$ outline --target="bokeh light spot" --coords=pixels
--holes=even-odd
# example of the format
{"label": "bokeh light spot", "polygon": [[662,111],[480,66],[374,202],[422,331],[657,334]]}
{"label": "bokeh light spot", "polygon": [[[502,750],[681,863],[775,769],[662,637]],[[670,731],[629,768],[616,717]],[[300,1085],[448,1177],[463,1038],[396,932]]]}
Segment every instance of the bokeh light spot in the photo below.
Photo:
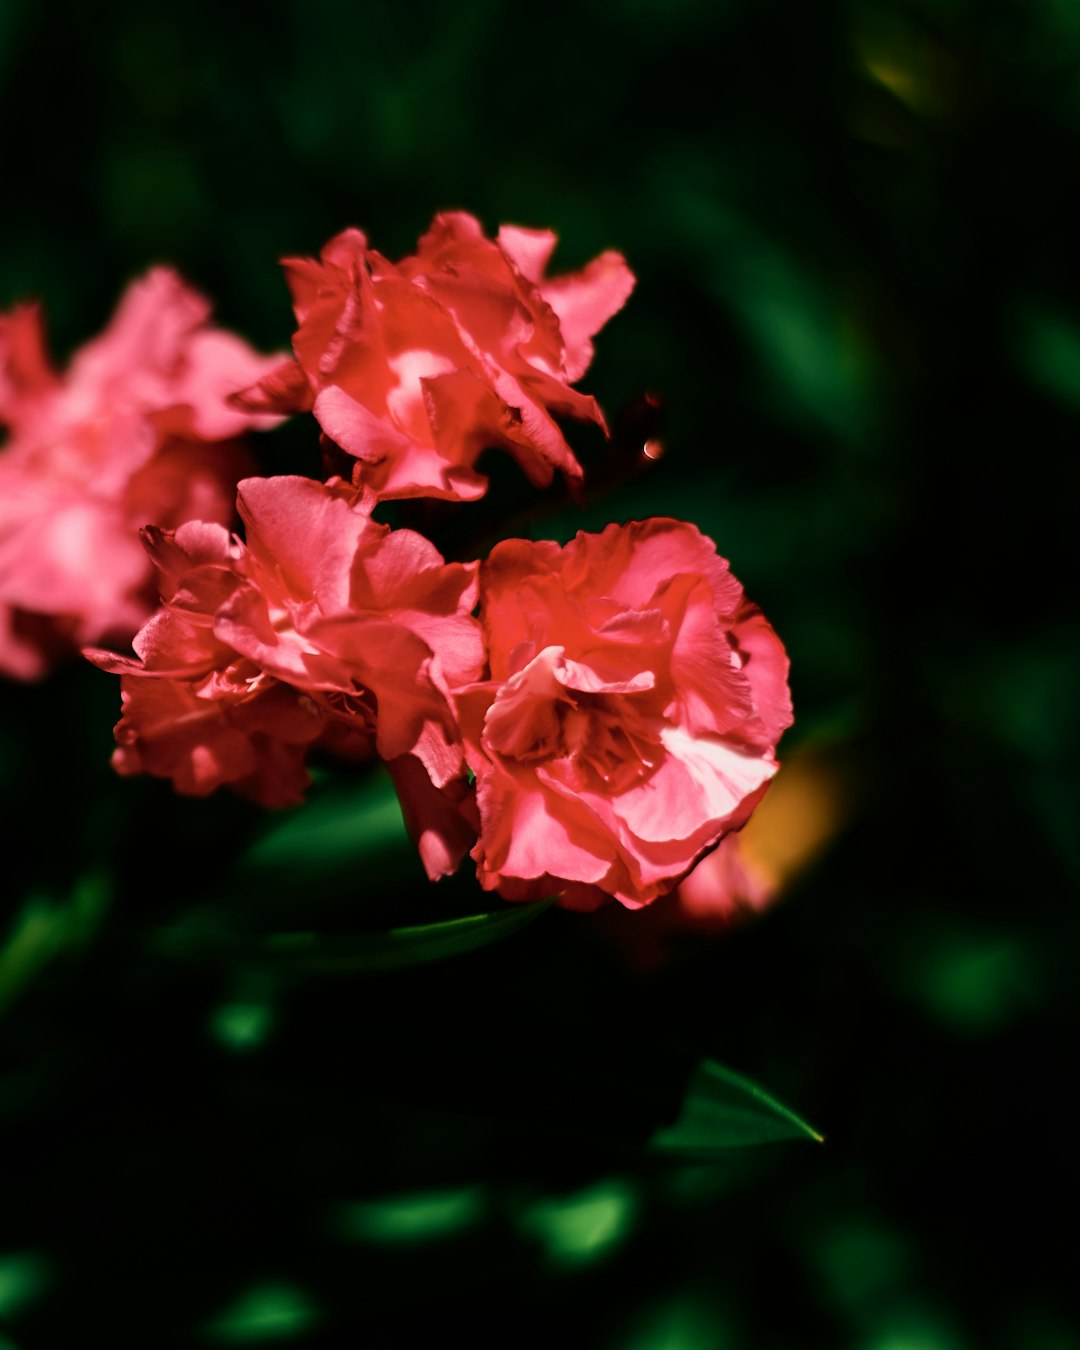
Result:
{"label": "bokeh light spot", "polygon": [[0,1317],[13,1318],[42,1292],[48,1283],[48,1269],[44,1258],[34,1252],[20,1251],[0,1255]]}
{"label": "bokeh light spot", "polygon": [[481,1221],[485,1211],[484,1195],[477,1187],[457,1190],[421,1192],[347,1204],[340,1207],[335,1225],[340,1236],[350,1240],[390,1245],[402,1245],[442,1239],[457,1235]]}
{"label": "bokeh light spot", "polygon": [[205,1338],[213,1343],[224,1344],[255,1343],[266,1340],[282,1340],[299,1335],[311,1328],[318,1318],[318,1313],[308,1296],[299,1287],[281,1282],[265,1282],[253,1286],[245,1291],[217,1318],[205,1328]]}
{"label": "bokeh light spot", "polygon": [[232,1051],[242,1052],[254,1049],[264,1043],[273,1025],[274,1019],[273,1010],[264,1004],[247,1002],[235,1002],[221,1005],[212,1012],[210,1020],[210,1033],[219,1044]]}
{"label": "bokeh light spot", "polygon": [[560,1265],[586,1264],[611,1252],[626,1238],[633,1227],[638,1207],[636,1194],[624,1179],[610,1179],[570,1196],[538,1200],[526,1209],[518,1221],[523,1230],[539,1240],[553,1263]]}
{"label": "bokeh light spot", "polygon": [[629,1337],[619,1344],[619,1350],[727,1350],[737,1344],[728,1315],[711,1301],[696,1293],[682,1291],[674,1297],[647,1310]]}

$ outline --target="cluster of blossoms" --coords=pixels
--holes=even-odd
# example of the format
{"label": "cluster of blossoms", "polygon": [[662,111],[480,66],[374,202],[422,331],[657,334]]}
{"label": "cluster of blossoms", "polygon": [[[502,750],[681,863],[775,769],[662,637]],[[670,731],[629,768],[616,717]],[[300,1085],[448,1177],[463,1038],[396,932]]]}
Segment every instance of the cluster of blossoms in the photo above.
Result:
{"label": "cluster of blossoms", "polygon": [[58,376],[46,354],[40,312],[30,305],[0,316],[0,425],[8,429],[8,441],[0,452],[0,672],[25,680],[42,676],[57,658],[90,643],[127,641],[157,603],[154,570],[139,541],[138,530],[150,520],[167,529],[191,519],[232,522],[235,482],[252,466],[240,439],[250,428],[271,425],[279,419],[230,407],[226,398],[239,384],[257,379],[278,362],[258,355],[234,335],[208,326],[209,305],[170,270],[158,267],[130,286],[105,332],[78,353],[64,377]]}
{"label": "cluster of blossoms", "polygon": [[[557,894],[564,906],[589,909],[613,898],[635,909],[673,890],[698,862],[745,823],[776,771],[776,743],[791,719],[784,648],[709,540],[688,523],[660,517],[580,535],[566,545],[505,538],[481,561],[447,563],[427,537],[374,519],[379,503],[401,497],[475,501],[488,487],[476,464],[481,450],[504,448],[535,485],[583,474],[555,416],[604,421],[595,401],[572,387],[591,363],[593,335],[626,301],[634,280],[621,256],[606,252],[574,275],[546,278],[552,233],[505,227],[491,241],[470,215],[438,215],[413,256],[391,264],[352,229],[331,240],[319,258],[285,262],[297,319],[292,360],[267,362],[233,346],[232,391],[224,389],[224,361],[199,385],[197,343],[236,341],[193,328],[168,409],[139,405],[160,456],[177,435],[187,447],[287,413],[313,412],[334,464],[352,469],[323,483],[301,477],[244,478],[236,490],[244,540],[229,532],[226,513],[173,498],[142,533],[162,602],[133,639],[134,658],[103,651],[96,635],[120,627],[120,618],[75,626],[93,661],[121,676],[122,713],[114,762],[120,773],[168,777],[182,793],[205,794],[224,784],[271,808],[300,801],[312,747],[386,762],[429,877],[451,873],[470,852],[482,886],[514,901]],[[14,426],[23,380],[0,386]],[[7,561],[0,556],[0,598],[8,600]],[[84,353],[65,389],[75,390]]]}

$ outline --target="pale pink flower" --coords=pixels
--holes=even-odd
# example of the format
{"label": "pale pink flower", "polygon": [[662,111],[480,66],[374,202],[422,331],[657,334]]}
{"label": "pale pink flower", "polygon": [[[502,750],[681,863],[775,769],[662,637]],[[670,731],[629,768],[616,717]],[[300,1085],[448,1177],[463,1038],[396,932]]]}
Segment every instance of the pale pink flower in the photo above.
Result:
{"label": "pale pink flower", "polygon": [[127,641],[154,607],[153,572],[137,534],[149,522],[168,528],[193,518],[226,522],[232,519],[235,482],[250,464],[237,438],[252,427],[272,425],[276,418],[239,411],[226,400],[278,362],[259,355],[233,334],[208,327],[209,305],[171,270],[157,267],[129,287],[106,331],[76,354],[63,377],[54,372],[45,350],[37,307],[23,306],[0,318],[0,422],[10,433],[0,453],[0,672],[31,680],[43,674],[54,657],[88,643]]}

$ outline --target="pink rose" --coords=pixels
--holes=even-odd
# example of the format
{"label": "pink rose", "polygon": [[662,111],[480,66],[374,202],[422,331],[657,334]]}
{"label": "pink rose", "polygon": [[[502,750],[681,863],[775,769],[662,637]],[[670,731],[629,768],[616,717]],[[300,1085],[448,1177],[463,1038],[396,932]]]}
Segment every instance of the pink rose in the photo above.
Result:
{"label": "pink rose", "polygon": [[0,453],[0,672],[28,679],[42,675],[54,656],[87,643],[129,640],[153,606],[152,570],[137,533],[148,522],[170,527],[190,518],[231,521],[235,483],[249,463],[236,438],[253,426],[266,426],[277,420],[235,410],[227,396],[276,365],[230,334],[208,327],[209,305],[168,269],[156,268],[128,288],[107,330],[77,353],[64,377],[55,374],[45,352],[39,310],[25,305],[0,318],[0,423],[9,427],[9,440]]}
{"label": "pink rose", "polygon": [[[477,564],[446,564],[431,543],[409,530],[394,531],[370,519],[367,500],[338,480],[325,485],[300,477],[244,480],[237,501],[247,531],[245,545],[214,524],[188,523],[173,533],[148,530],[147,541],[169,599],[134,639],[138,661],[90,651],[95,663],[122,675],[123,712],[114,762],[121,773],[147,772],[171,778],[181,792],[204,793],[226,782],[268,807],[299,801],[307,779],[302,760],[314,740],[356,754],[369,748],[386,761],[409,802],[458,793],[466,765],[447,695],[451,686],[475,680],[483,668],[482,637],[474,617]],[[459,818],[418,828],[425,862],[438,874],[456,864],[470,840]]]}
{"label": "pink rose", "polygon": [[545,280],[543,273],[556,241],[554,233],[504,226],[495,241],[485,238],[477,220],[463,212],[437,215],[414,255],[394,264],[370,248],[360,230],[346,230],[327,243],[319,259],[289,259],[284,264],[299,326],[292,341],[296,357],[243,396],[244,406],[291,412],[312,409],[326,436],[359,461],[354,475],[383,498],[427,497],[466,500],[483,496],[488,480],[474,468],[479,452],[488,447],[505,447],[535,484],[550,484],[555,469],[579,479],[582,471],[551,413],[604,422],[595,400],[570,388],[591,363],[593,335],[626,301],[635,280],[619,253],[605,252],[576,274]]}
{"label": "pink rose", "polygon": [[481,831],[473,853],[482,885],[512,900],[559,892],[565,905],[589,909],[613,896],[631,909],[671,890],[705,852],[746,821],[776,769],[775,744],[792,719],[784,648],[708,540],[692,524],[654,519],[578,536],[566,546],[511,540],[497,545],[481,571],[481,620],[489,646],[490,679],[457,690],[456,701],[470,767],[474,773]]}

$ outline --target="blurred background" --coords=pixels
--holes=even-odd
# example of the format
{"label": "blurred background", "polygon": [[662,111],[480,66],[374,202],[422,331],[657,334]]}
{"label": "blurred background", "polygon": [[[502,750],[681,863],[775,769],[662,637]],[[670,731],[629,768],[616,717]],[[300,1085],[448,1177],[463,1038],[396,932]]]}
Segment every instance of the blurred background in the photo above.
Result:
{"label": "blurred background", "polygon": [[[797,721],[756,847],[783,885],[776,904],[752,920],[690,933],[657,916],[547,914],[501,944],[421,969],[372,973],[329,961],[256,960],[252,941],[276,930],[359,933],[483,908],[469,879],[427,889],[380,782],[324,767],[308,805],[274,823],[235,799],[179,800],[166,783],[116,780],[108,769],[116,680],[76,663],[39,686],[0,689],[5,884],[0,919],[0,1346],[419,1345],[452,1333],[477,1345],[565,1344],[626,1350],[1067,1350],[1080,1344],[1075,1312],[1076,967],[1078,636],[1073,558],[1080,414],[1080,269],[1070,188],[1080,146],[1080,9],[1069,0],[817,0],[587,0],[532,9],[468,2],[96,5],[0,0],[0,109],[7,188],[0,226],[0,307],[40,297],[59,360],[101,329],[125,283],[152,262],[169,261],[214,300],[218,319],[266,350],[287,348],[293,320],[276,258],[311,253],[350,223],[392,258],[410,251],[437,208],[557,230],[556,272],[618,247],[639,277],[630,305],[602,332],[586,379],[616,431],[578,438],[593,489],[579,507],[552,492],[523,519],[512,473],[498,475],[491,508],[540,537],[661,512],[692,519],[710,534],[789,646]],[[827,1139],[697,1156],[657,1157],[644,1144],[676,1115],[690,1066],[704,1054],[753,1077],[813,1122]],[[265,470],[319,472],[313,424],[297,420],[259,441]]]}

